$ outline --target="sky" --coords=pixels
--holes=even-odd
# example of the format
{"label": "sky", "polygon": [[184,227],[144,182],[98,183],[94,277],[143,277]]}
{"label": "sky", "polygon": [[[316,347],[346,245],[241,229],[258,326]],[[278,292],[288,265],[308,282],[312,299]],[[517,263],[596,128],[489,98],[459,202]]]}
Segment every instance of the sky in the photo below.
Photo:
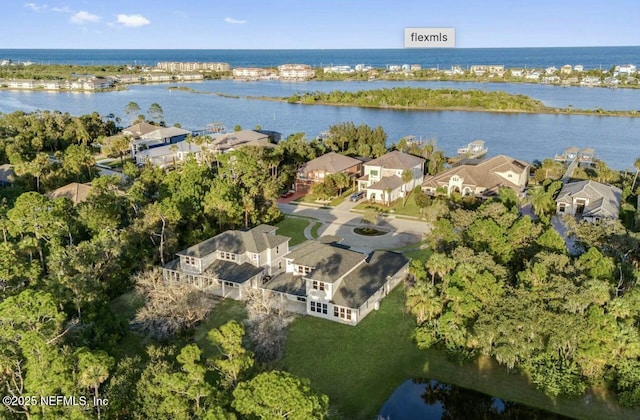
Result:
{"label": "sky", "polygon": [[640,46],[640,3],[636,0],[612,0],[608,1],[542,0],[517,1],[509,0],[448,1],[418,0],[192,0],[59,0],[29,1],[3,0],[3,11],[0,15],[0,48],[193,49],[295,49],[404,48],[404,27],[451,27],[456,29],[456,47],[468,48],[545,47],[577,46]]}

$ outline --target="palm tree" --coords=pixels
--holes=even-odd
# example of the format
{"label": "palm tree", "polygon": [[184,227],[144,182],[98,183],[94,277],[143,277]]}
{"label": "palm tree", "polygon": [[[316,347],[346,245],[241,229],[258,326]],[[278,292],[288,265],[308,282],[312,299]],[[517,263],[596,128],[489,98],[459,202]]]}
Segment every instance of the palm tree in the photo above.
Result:
{"label": "palm tree", "polygon": [[409,310],[416,318],[417,323],[421,324],[426,321],[432,319],[442,311],[442,303],[440,298],[437,294],[435,288],[431,287],[428,283],[420,282],[407,291],[406,305]]}
{"label": "palm tree", "polygon": [[551,212],[555,206],[555,202],[550,194],[546,191],[545,191],[544,187],[539,186],[530,189],[527,191],[528,199],[532,206],[535,213],[540,219],[544,221],[548,221],[547,214]]}
{"label": "palm tree", "polygon": [[[409,194],[408,191],[412,191],[415,186],[415,179],[411,170],[407,169],[405,169],[402,173],[402,180],[404,184],[404,193],[403,208],[406,204],[406,202]],[[406,185],[411,181],[413,181],[412,184],[411,190],[407,190]]]}
{"label": "palm tree", "polygon": [[437,274],[440,279],[443,279],[445,275],[449,273],[454,269],[456,264],[454,260],[441,253],[434,253],[427,261],[425,265],[428,271],[431,275],[432,280],[431,285],[435,287],[435,277]]}

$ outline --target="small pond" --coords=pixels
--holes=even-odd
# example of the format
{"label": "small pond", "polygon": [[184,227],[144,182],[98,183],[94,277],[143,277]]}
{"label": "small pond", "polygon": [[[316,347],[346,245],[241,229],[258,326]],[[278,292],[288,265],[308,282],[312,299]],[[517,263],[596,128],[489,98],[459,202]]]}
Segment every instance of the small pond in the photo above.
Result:
{"label": "small pond", "polygon": [[497,398],[486,394],[426,379],[415,379],[406,381],[397,388],[383,406],[379,414],[379,419],[399,420],[462,419],[516,419],[520,420],[531,419],[569,419],[559,415]]}

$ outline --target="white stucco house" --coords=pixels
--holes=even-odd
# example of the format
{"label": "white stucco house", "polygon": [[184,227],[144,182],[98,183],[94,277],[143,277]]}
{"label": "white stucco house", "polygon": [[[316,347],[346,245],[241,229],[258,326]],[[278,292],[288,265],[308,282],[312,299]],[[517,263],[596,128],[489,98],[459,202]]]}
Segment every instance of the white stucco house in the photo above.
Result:
{"label": "white stucco house", "polygon": [[[392,151],[380,157],[364,163],[363,176],[358,179],[358,191],[366,191],[366,200],[382,203],[390,203],[412,191],[415,186],[421,185],[424,179],[424,171],[425,159],[398,151]],[[412,176],[408,183],[403,181],[402,176],[404,171],[409,171]]]}

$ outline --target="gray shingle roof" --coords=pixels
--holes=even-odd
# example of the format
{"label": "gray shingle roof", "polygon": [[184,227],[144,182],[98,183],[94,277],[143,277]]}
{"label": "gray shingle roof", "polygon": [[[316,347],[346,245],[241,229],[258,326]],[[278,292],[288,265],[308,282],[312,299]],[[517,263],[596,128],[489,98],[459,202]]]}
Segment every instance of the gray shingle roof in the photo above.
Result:
{"label": "gray shingle roof", "polygon": [[393,252],[385,251],[377,251],[372,254],[370,259],[345,277],[334,294],[333,301],[336,305],[357,309],[365,302],[379,289],[387,282],[387,278],[394,275],[403,267],[408,263],[408,259],[402,255]]}
{"label": "gray shingle roof", "polygon": [[155,130],[142,135],[141,137],[147,139],[157,139],[157,140],[174,137],[186,135],[192,133],[189,131],[181,128],[175,127],[163,127]]}
{"label": "gray shingle roof", "polygon": [[384,177],[377,182],[367,187],[367,189],[374,190],[379,190],[383,191],[388,190],[394,190],[398,188],[404,184],[404,183],[400,177],[395,175],[391,176]]}
{"label": "gray shingle roof", "polygon": [[258,253],[287,242],[291,238],[284,236],[271,234],[278,228],[268,225],[262,224],[248,231],[231,230],[222,233],[190,247],[177,253],[177,255],[194,256],[192,257],[201,258],[216,251],[221,251],[239,254],[246,251],[254,253]]}
{"label": "gray shingle roof", "polygon": [[136,124],[135,124],[126,128],[122,130],[123,133],[132,135],[136,137],[139,137],[145,134],[147,134],[156,130],[161,127],[145,122],[141,122]]}
{"label": "gray shingle roof", "polygon": [[285,257],[287,259],[291,259],[297,264],[309,267],[316,267],[305,277],[315,280],[332,283],[336,281],[366,259],[366,255],[361,253],[312,240],[305,242]]}
{"label": "gray shingle roof", "polygon": [[568,204],[572,204],[575,197],[588,199],[589,203],[585,208],[583,212],[583,216],[599,217],[617,218],[619,214],[619,210],[622,199],[622,192],[619,188],[600,183],[590,180],[586,181],[572,182],[564,185],[556,199],[557,202],[563,202]]}
{"label": "gray shingle roof", "polygon": [[215,260],[204,272],[205,275],[209,275],[221,280],[240,284],[245,282],[265,270],[264,268],[255,266],[249,263],[244,263],[239,265],[233,262],[224,260]]}
{"label": "gray shingle roof", "polygon": [[296,275],[293,273],[281,273],[274,277],[268,282],[261,287],[271,290],[292,295],[301,296],[306,296],[306,283],[302,276]]}
{"label": "gray shingle roof", "polygon": [[425,159],[395,150],[366,163],[365,166],[378,166],[389,169],[410,169],[425,162]]}

